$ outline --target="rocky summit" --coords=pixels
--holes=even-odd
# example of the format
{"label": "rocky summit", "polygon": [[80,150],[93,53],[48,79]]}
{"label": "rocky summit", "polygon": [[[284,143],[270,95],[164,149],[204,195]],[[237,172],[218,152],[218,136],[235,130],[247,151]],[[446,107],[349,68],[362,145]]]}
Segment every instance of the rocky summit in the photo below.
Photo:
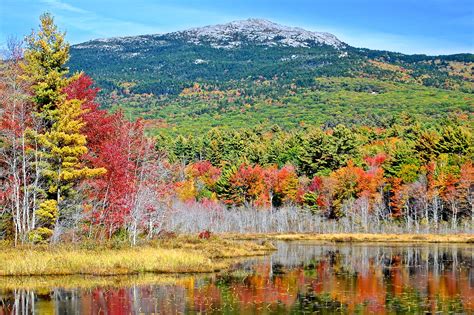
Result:
{"label": "rocky summit", "polygon": [[190,29],[169,34],[171,36],[185,39],[188,43],[201,44],[206,43],[215,48],[225,48],[227,49],[239,47],[248,43],[272,46],[307,47],[324,44],[339,48],[345,47],[344,43],[332,34],[324,32],[316,32],[310,31],[297,27],[292,27],[281,25],[265,19],[251,19],[235,21],[229,23],[195,28]]}

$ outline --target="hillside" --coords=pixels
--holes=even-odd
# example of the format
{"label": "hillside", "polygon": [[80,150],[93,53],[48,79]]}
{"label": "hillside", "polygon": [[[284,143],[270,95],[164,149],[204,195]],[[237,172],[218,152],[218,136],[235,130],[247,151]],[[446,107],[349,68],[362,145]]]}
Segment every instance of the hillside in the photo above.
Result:
{"label": "hillside", "polygon": [[308,31],[300,28],[283,26],[266,20],[251,19],[164,34],[94,40],[71,47],[70,68],[75,71],[84,71],[95,79],[102,92],[101,102],[105,108],[122,108],[133,117],[145,117],[157,128],[165,127],[167,132],[200,132],[219,125],[235,127],[277,123],[285,128],[306,124],[333,124],[337,123],[383,125],[398,117],[403,112],[424,117],[428,121],[444,117],[454,112],[472,113],[473,70],[474,54],[463,54],[444,56],[407,55],[392,52],[355,48],[341,41],[333,34]]}

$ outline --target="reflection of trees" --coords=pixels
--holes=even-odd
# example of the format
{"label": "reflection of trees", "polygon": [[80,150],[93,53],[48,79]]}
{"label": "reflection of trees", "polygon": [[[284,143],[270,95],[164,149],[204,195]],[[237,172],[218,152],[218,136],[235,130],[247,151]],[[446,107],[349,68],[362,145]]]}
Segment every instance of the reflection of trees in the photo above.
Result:
{"label": "reflection of trees", "polygon": [[297,297],[302,271],[297,269],[294,269],[282,275],[275,276],[271,277],[271,264],[267,261],[256,266],[255,274],[245,278],[245,281],[238,283],[231,284],[231,288],[236,294],[241,308],[251,308],[260,307],[268,305],[281,305],[285,307],[293,305]]}
{"label": "reflection of trees", "polygon": [[[273,276],[271,283],[266,286],[268,292],[259,293],[267,297],[267,302],[272,304],[271,297],[275,284],[291,280],[295,275],[295,270],[305,270],[302,280],[300,275],[297,284],[298,304],[308,304],[308,299],[318,304],[329,299],[334,307],[341,304],[353,311],[365,304],[365,311],[381,314],[385,312],[387,300],[398,299],[398,307],[404,310],[413,309],[414,305],[420,308],[433,311],[460,308],[473,309],[474,291],[474,280],[472,254],[472,248],[465,247],[434,245],[412,246],[328,245],[314,246],[314,244],[304,243],[295,244],[281,243],[278,251],[271,258],[273,269],[292,271]],[[265,272],[255,268],[260,283]],[[247,291],[252,290],[251,286],[244,289]],[[388,307],[396,307],[394,303]]]}
{"label": "reflection of trees", "polygon": [[163,310],[175,314],[184,312],[186,299],[185,296],[185,288],[180,285],[163,285],[161,286],[134,286],[127,288],[99,288],[83,290],[76,290],[54,289],[45,294],[28,290],[15,290],[7,293],[2,297],[0,294],[0,314],[109,314],[128,314],[151,313],[158,313]]}
{"label": "reflection of trees", "polygon": [[451,245],[395,246],[355,245],[339,244],[319,245],[299,243],[281,243],[278,250],[273,256],[248,261],[239,265],[237,271],[221,275],[184,277],[171,284],[139,285],[120,288],[69,289],[27,290],[0,291],[0,315],[7,314],[52,313],[122,314],[149,313],[173,314],[190,312],[213,313],[256,313],[268,311],[286,313],[293,311],[327,311],[370,312],[380,314],[396,312],[461,312],[474,309],[474,269],[472,247]]}
{"label": "reflection of trees", "polygon": [[35,308],[35,294],[28,290],[21,289],[17,289],[10,292],[6,292],[6,294],[0,294],[0,315],[7,314],[31,314]]}

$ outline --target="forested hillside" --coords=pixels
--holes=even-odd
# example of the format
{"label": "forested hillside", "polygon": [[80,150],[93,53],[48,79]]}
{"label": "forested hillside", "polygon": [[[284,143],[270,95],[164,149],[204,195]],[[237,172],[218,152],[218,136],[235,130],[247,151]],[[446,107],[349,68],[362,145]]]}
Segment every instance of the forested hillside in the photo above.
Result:
{"label": "forested hillside", "polygon": [[401,113],[418,116],[428,123],[455,113],[472,114],[473,70],[474,55],[462,54],[447,56],[406,55],[398,53],[356,48],[340,41],[333,35],[279,25],[265,20],[251,19],[167,34],[95,40],[73,46],[69,64],[72,70],[83,70],[91,76],[103,91],[98,95],[103,107],[124,110],[128,117],[145,117],[156,132],[179,133],[202,133],[216,126],[242,127],[277,124],[284,129],[306,124],[328,126],[337,124],[385,126],[397,121]]}

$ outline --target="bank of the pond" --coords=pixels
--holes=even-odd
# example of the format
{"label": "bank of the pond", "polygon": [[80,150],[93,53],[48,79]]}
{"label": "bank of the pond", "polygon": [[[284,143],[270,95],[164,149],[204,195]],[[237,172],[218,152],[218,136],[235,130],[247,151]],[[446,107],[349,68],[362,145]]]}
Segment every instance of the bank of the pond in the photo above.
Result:
{"label": "bank of the pond", "polygon": [[251,234],[224,234],[219,236],[223,238],[235,240],[268,240],[291,241],[302,241],[306,240],[311,241],[340,242],[375,242],[398,243],[474,243],[474,234],[377,234],[355,233],[316,234],[308,233],[281,234],[279,233],[253,233]]}
{"label": "bank of the pond", "polygon": [[2,247],[0,253],[0,276],[34,276],[57,275],[121,275],[143,273],[192,273],[213,272],[228,268],[231,262],[222,258],[234,258],[264,255],[275,248],[270,244],[260,244],[250,241],[245,242],[214,238],[207,240],[188,237],[178,237],[155,243],[129,248],[113,249],[100,246],[93,249],[87,249],[76,246],[48,246]]}
{"label": "bank of the pond", "polygon": [[[0,290],[13,290],[17,289],[42,290],[47,291],[52,288],[75,289],[87,289],[99,287],[130,287],[134,285],[164,285],[185,284],[195,278],[198,274],[166,274],[144,273],[142,274],[101,276],[93,275],[69,275],[53,276],[49,275],[43,276],[8,276],[0,277]],[[198,275],[207,275],[201,273]]]}
{"label": "bank of the pond", "polygon": [[474,234],[367,234],[359,233],[337,234],[281,234],[277,233],[259,234],[227,234],[216,235],[210,239],[200,239],[196,237],[184,236],[174,237],[145,244],[131,248],[126,246],[119,248],[95,244],[44,246],[22,246],[18,247],[0,246],[0,276],[53,276],[76,275],[122,275],[152,273],[202,273],[219,271],[228,268],[232,262],[228,259],[264,255],[274,250],[274,246],[269,242],[255,242],[258,240],[283,241],[360,242],[411,243],[474,243]]}

